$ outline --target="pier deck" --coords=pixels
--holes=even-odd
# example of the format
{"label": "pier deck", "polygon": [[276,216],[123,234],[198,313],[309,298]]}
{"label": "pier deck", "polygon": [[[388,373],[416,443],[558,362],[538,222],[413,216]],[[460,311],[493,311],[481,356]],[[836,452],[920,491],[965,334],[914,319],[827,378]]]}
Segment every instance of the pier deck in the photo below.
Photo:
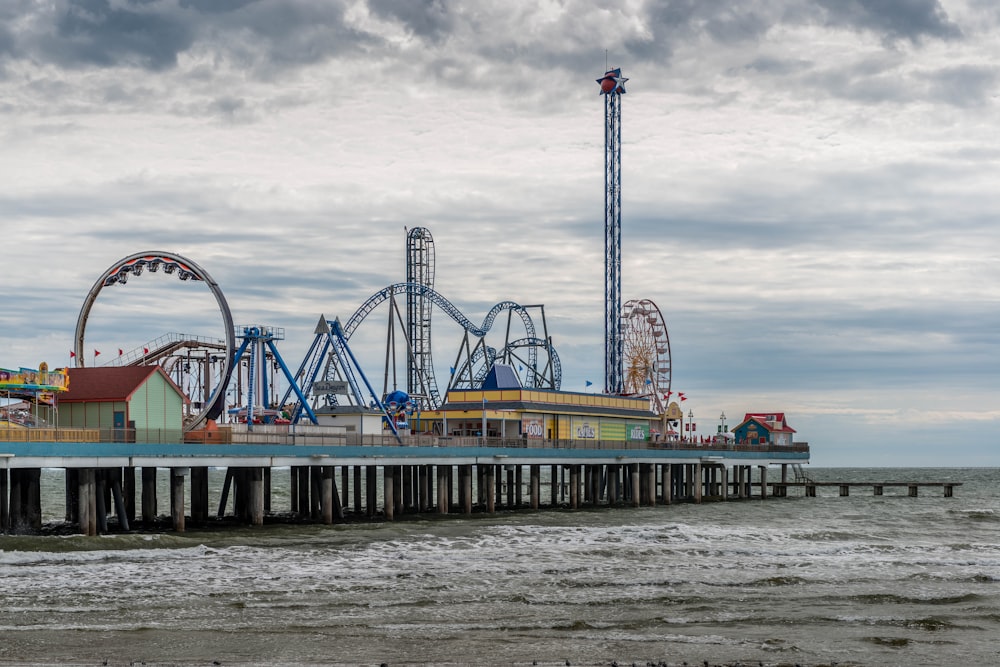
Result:
{"label": "pier deck", "polygon": [[[140,497],[142,524],[158,525],[157,471],[167,469],[169,476],[169,521],[175,531],[185,531],[186,520],[201,524],[209,519],[208,468],[227,469],[216,517],[232,516],[251,525],[261,525],[270,510],[270,482],[273,471],[287,468],[291,483],[291,512],[303,519],[332,524],[345,519],[345,513],[391,521],[402,514],[430,512],[467,514],[501,509],[538,509],[543,506],[571,508],[599,504],[636,506],[767,496],[767,471],[772,466],[781,466],[784,479],[789,465],[808,463],[810,450],[805,442],[789,446],[708,446],[692,442],[553,441],[468,438],[355,438],[326,434],[308,438],[299,433],[264,432],[228,433],[226,442],[128,441],[144,433],[67,434],[54,432],[46,439],[37,439],[42,433],[7,432],[0,439],[0,532],[38,532],[41,528],[40,470],[46,468],[66,471],[66,520],[88,536],[109,531],[109,525],[125,531],[134,525]],[[141,469],[141,490],[135,470]]]}
{"label": "pier deck", "polygon": [[825,481],[808,481],[778,482],[768,483],[775,497],[786,497],[789,487],[803,487],[805,497],[816,497],[816,487],[839,487],[839,495],[843,497],[849,496],[851,487],[872,487],[874,496],[883,496],[885,487],[907,487],[909,497],[918,497],[919,487],[942,487],[944,497],[953,497],[954,486],[962,486],[961,482],[941,482],[923,481],[919,482],[899,481],[865,482]]}

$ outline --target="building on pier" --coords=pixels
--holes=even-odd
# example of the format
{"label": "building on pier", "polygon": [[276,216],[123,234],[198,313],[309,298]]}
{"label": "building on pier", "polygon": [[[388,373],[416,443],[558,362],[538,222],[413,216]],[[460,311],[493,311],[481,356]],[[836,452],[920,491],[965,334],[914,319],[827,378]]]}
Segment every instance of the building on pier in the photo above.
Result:
{"label": "building on pier", "polygon": [[533,441],[650,441],[651,423],[660,421],[650,410],[648,399],[516,387],[516,388],[449,391],[440,410],[418,414],[417,432],[456,437],[483,436],[487,438],[514,439]]}
{"label": "building on pier", "polygon": [[778,412],[770,413],[747,413],[741,423],[733,429],[736,444],[771,444],[779,446],[789,446],[793,444],[793,438],[796,431],[788,425],[784,413]]}
{"label": "building on pier", "polygon": [[120,439],[131,438],[141,441],[148,438],[143,434],[150,432],[158,433],[155,439],[163,441],[165,434],[174,433],[177,441],[182,440],[184,407],[188,400],[184,393],[159,366],[125,366],[121,367],[69,368],[69,390],[59,398],[58,425],[63,428],[75,428],[109,430],[123,434]]}

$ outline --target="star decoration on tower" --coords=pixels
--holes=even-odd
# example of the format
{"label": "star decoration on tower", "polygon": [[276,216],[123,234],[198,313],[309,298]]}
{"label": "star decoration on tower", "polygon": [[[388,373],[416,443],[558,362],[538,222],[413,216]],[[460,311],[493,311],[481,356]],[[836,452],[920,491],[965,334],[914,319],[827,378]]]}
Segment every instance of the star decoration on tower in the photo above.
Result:
{"label": "star decoration on tower", "polygon": [[621,68],[616,68],[607,71],[603,77],[596,80],[601,86],[600,94],[605,95],[614,93],[621,94],[626,94],[624,83],[628,81],[628,78],[621,76]]}

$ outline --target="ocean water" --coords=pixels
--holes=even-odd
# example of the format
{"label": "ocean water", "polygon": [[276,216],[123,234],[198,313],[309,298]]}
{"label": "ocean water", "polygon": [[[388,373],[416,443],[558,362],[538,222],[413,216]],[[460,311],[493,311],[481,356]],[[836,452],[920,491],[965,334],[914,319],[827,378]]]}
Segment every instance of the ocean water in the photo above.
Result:
{"label": "ocean water", "polygon": [[796,497],[627,509],[549,510],[439,519],[430,515],[400,521],[324,526],[283,525],[163,534],[140,533],[93,538],[0,536],[0,664],[367,664],[432,663],[597,665],[638,663],[784,665],[1000,665],[1000,469],[810,469],[816,480],[964,482],[949,499],[939,489],[923,488],[917,498],[907,497],[905,487],[875,498],[870,488],[854,488],[850,497],[839,497],[837,487],[820,489],[818,498]]}

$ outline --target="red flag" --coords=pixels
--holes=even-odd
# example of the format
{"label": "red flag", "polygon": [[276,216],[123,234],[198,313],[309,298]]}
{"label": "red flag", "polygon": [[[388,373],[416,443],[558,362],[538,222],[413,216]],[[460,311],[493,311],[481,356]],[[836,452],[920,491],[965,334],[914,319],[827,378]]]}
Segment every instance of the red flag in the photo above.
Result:
{"label": "red flag", "polygon": [[119,357],[123,355],[123,351],[120,347],[118,350]]}
{"label": "red flag", "polygon": [[101,352],[100,351],[95,349],[94,352],[94,354],[95,358],[101,354]]}
{"label": "red flag", "polygon": [[146,354],[150,353],[149,352],[149,349],[146,347],[143,348],[143,353]]}
{"label": "red flag", "polygon": [[70,354],[70,358],[75,358],[76,355],[74,350],[73,352],[71,349]]}

